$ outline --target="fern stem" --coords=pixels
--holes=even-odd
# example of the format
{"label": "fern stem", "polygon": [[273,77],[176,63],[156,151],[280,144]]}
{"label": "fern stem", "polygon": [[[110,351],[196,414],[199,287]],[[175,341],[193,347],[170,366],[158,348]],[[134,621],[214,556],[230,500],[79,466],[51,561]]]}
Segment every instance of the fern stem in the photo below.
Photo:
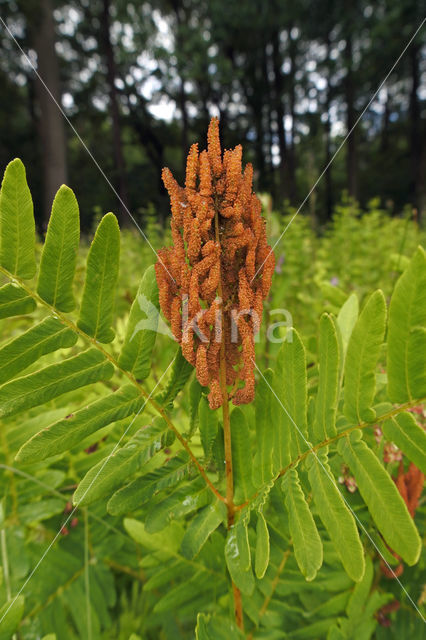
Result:
{"label": "fern stem", "polygon": [[[221,315],[221,335],[220,356],[219,379],[222,396],[222,410],[224,437],[226,488],[227,524],[228,530],[233,526],[235,515],[233,472],[231,432],[229,408],[229,396],[226,383],[226,361],[223,313]],[[231,578],[234,602],[234,607],[235,617],[237,625],[240,629],[244,630],[244,625],[241,592]],[[215,239],[218,244],[220,241],[219,218],[219,206],[215,197]],[[222,272],[219,277],[218,290],[218,294],[221,300],[223,300],[222,280]]]}
{"label": "fern stem", "polygon": [[177,438],[187,452],[209,488],[216,497],[224,503],[226,500],[209,479],[206,472],[193,453],[187,442],[173,423],[165,411],[150,395],[141,385],[136,379],[133,374],[120,367],[116,359],[105,349],[100,344],[96,339],[90,336],[83,331],[63,313],[45,301],[35,292],[30,289],[19,277],[15,276],[8,271],[4,267],[0,266],[0,273],[3,273],[10,281],[19,283],[19,286],[31,297],[38,303],[46,308],[74,332],[102,353],[121,374],[128,378],[146,400],[161,416],[166,422],[168,426],[175,434]]}

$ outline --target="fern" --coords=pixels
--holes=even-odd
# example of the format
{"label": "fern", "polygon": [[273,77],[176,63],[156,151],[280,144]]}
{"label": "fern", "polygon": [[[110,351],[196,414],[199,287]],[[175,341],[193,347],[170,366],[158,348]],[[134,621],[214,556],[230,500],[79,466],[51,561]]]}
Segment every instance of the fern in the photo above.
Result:
{"label": "fern", "polygon": [[[376,625],[374,614],[390,597],[377,592],[368,600],[373,578],[372,550],[375,545],[390,562],[395,562],[389,548],[412,566],[418,561],[421,543],[415,524],[371,435],[374,424],[425,472],[425,433],[408,410],[424,401],[426,378],[423,353],[426,320],[425,253],[419,247],[399,280],[390,301],[385,359],[386,301],[381,290],[372,293],[358,316],[358,298],[352,293],[336,315],[324,313],[319,322],[317,367],[310,368],[311,353],[296,330],[291,330],[270,369],[258,373],[255,408],[248,405],[231,410],[229,435],[232,448],[232,510],[228,499],[229,477],[224,474],[226,419],[208,407],[205,389],[193,377],[193,368],[178,351],[159,379],[152,366],[163,350],[156,338],[158,291],[152,266],[144,273],[123,334],[118,333],[115,314],[121,234],[112,212],[101,220],[87,256],[83,291],[80,298],[75,281],[78,261],[78,206],[71,189],[62,186],[55,199],[38,270],[36,263],[34,223],[31,199],[22,163],[15,159],[6,169],[0,197],[0,271],[6,282],[0,289],[0,318],[18,316],[26,321],[0,347],[0,415],[8,428],[4,448],[16,455],[17,470],[28,483],[27,505],[22,504],[12,480],[7,505],[21,526],[56,518],[63,512],[64,495],[52,485],[79,483],[72,498],[76,508],[87,510],[92,550],[105,564],[84,563],[79,551],[89,552],[87,537],[73,544],[55,546],[55,573],[35,564],[41,545],[34,543],[28,565],[14,583],[16,597],[9,597],[0,612],[2,638],[38,616],[41,634],[52,630],[58,616],[71,616],[79,637],[85,637],[88,615],[96,638],[110,623],[108,609],[116,599],[111,573],[123,557],[132,558],[131,572],[143,571],[143,597],[155,630],[166,612],[176,612],[183,627],[200,638],[243,638],[242,626],[254,638],[371,637]],[[357,504],[336,482],[343,460],[353,475],[359,489]],[[41,609],[30,590],[19,591],[32,566],[39,574]],[[109,549],[107,533],[99,531],[108,514],[120,534],[117,550]],[[240,598],[243,617],[232,618],[232,591]],[[314,602],[312,623],[304,608],[304,600]],[[386,387],[377,375],[379,362],[387,373]],[[69,451],[79,454],[73,467],[68,467]],[[139,562],[133,541],[145,551]],[[82,447],[97,449],[90,455],[82,454]],[[85,600],[88,582],[92,585],[88,604]],[[334,594],[327,602],[322,599],[325,592]],[[358,624],[364,635],[354,635]]]}

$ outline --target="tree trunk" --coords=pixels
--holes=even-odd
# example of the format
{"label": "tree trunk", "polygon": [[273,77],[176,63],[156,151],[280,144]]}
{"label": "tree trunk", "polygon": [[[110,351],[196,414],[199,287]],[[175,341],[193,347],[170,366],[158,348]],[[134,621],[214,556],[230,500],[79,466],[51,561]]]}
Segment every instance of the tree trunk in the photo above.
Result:
{"label": "tree trunk", "polygon": [[290,144],[288,152],[288,160],[289,192],[290,202],[294,205],[296,196],[296,164],[295,141],[295,123],[296,119],[295,106],[296,102],[295,87],[296,62],[297,52],[297,43],[291,36],[291,27],[288,32],[290,41],[289,48],[289,53],[291,65],[289,76],[289,108],[291,119],[291,133]]}
{"label": "tree trunk", "polygon": [[39,11],[39,21],[33,32],[33,45],[37,55],[37,70],[43,81],[52,95],[50,95],[40,79],[36,76],[35,89],[38,106],[38,131],[41,144],[43,172],[43,226],[46,228],[55,194],[59,187],[67,181],[66,140],[63,116],[51,96],[61,105],[61,91],[58,59],[55,50],[55,27],[53,17],[53,9],[51,0],[40,0]]}
{"label": "tree trunk", "polygon": [[181,76],[180,82],[179,101],[179,106],[181,111],[182,121],[182,135],[181,139],[182,149],[182,159],[184,168],[186,164],[186,160],[189,148],[189,129],[188,116],[186,94],[184,85],[184,81]]}
{"label": "tree trunk", "polygon": [[[346,39],[344,56],[346,65],[346,75],[344,83],[345,87],[346,113],[346,124],[347,134],[351,131],[354,126],[356,121],[355,100],[355,86],[353,72],[353,49],[352,36],[349,34]],[[347,152],[346,158],[347,176],[347,186],[349,195],[357,199],[357,133],[355,128],[350,135],[346,142]]]}
{"label": "tree trunk", "polygon": [[411,143],[411,183],[414,205],[417,210],[418,219],[420,219],[424,210],[425,204],[425,192],[424,188],[425,174],[425,162],[422,141],[422,126],[418,93],[420,81],[419,63],[420,45],[416,43],[411,46],[410,53],[411,76],[412,80],[410,96],[410,117],[411,129],[410,133]]}
{"label": "tree trunk", "polygon": [[389,91],[386,92],[386,97],[384,111],[382,121],[382,125],[380,145],[380,149],[382,153],[387,153],[389,146],[389,136],[390,114],[390,104]]}
{"label": "tree trunk", "polygon": [[[325,201],[326,221],[331,220],[333,209],[333,195],[332,172],[332,166],[331,159],[332,155],[331,150],[331,118],[330,114],[331,106],[331,71],[329,70],[327,74],[326,103],[325,141],[325,165],[327,168],[325,176]],[[328,32],[326,41],[327,45],[327,60],[330,60],[331,46],[330,35]]]}
{"label": "tree trunk", "polygon": [[275,173],[274,169],[272,148],[273,142],[272,105],[271,85],[269,75],[268,58],[266,49],[266,45],[265,41],[262,45],[261,68],[262,73],[265,83],[266,121],[265,150],[265,156],[267,171],[265,178],[268,190],[271,194],[272,198],[275,200],[276,196],[275,179]]}
{"label": "tree trunk", "polygon": [[183,6],[179,0],[173,0],[173,7],[176,19],[177,28],[176,33],[177,69],[179,80],[179,87],[178,102],[181,113],[182,123],[181,139],[182,153],[182,168],[185,172],[186,161],[189,148],[189,125],[186,93],[185,88],[185,82],[182,65],[180,58],[182,48],[182,22],[181,9]]}
{"label": "tree trunk", "polygon": [[287,195],[286,180],[286,169],[287,153],[285,133],[284,122],[283,89],[283,77],[281,69],[282,62],[279,44],[279,32],[275,31],[272,38],[272,56],[274,77],[275,101],[275,111],[277,123],[278,140],[280,157],[278,194],[280,199],[280,205]]}
{"label": "tree trunk", "polygon": [[122,138],[119,108],[117,94],[117,90],[115,85],[116,73],[116,67],[113,48],[110,35],[110,0],[103,0],[101,19],[101,34],[107,71],[107,83],[110,100],[109,105],[112,123],[113,145],[113,153],[116,178],[116,187],[120,198],[118,218],[121,226],[130,226],[131,219],[127,212],[128,208],[128,196]]}

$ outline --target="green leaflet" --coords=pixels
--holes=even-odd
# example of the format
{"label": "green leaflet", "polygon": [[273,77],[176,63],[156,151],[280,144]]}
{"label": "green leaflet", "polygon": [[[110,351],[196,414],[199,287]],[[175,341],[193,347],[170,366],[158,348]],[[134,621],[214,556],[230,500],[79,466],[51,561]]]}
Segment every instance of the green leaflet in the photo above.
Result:
{"label": "green leaflet", "polygon": [[160,587],[170,585],[172,581],[188,577],[193,574],[193,568],[190,563],[185,562],[185,560],[177,560],[170,563],[168,563],[164,569],[159,568],[144,584],[143,589],[145,591],[151,591]]}
{"label": "green leaflet", "polygon": [[390,547],[410,565],[416,564],[421,550],[421,541],[417,530],[404,502],[393,481],[376,456],[361,439],[362,435],[361,430],[354,430],[351,435],[340,440],[337,449],[354,474],[361,495],[367,506],[376,525]]}
{"label": "green leaflet", "polygon": [[237,504],[246,501],[255,492],[252,483],[252,461],[250,441],[250,433],[246,419],[241,409],[237,408],[232,411],[230,418],[231,428],[232,458],[234,482],[234,499]]}
{"label": "green leaflet", "polygon": [[294,459],[308,448],[306,441],[308,437],[307,426],[307,393],[305,349],[300,337],[293,327],[287,334],[286,339],[277,356],[276,380],[277,384],[275,390],[282,403],[281,412],[285,432],[291,433],[291,458]]}
{"label": "green leaflet", "polygon": [[161,530],[165,527],[173,520],[181,518],[186,515],[203,507],[210,501],[210,494],[204,482],[200,477],[196,478],[176,488],[160,502],[155,502],[149,510],[145,519],[145,530],[149,533],[155,533]]}
{"label": "green leaflet", "polygon": [[170,376],[164,390],[155,396],[155,400],[164,407],[170,409],[173,407],[173,403],[175,399],[187,382],[194,369],[192,365],[184,358],[180,347],[178,347],[171,370]]}
{"label": "green leaflet", "polygon": [[181,552],[186,558],[191,560],[196,557],[210,536],[226,518],[226,508],[222,502],[217,501],[202,509],[190,523],[183,537],[181,548]]}
{"label": "green leaflet", "polygon": [[117,220],[113,213],[108,213],[102,219],[97,229],[88,254],[86,276],[78,324],[80,329],[100,342],[105,343],[111,342],[114,338],[114,332],[111,326],[113,319],[113,313],[119,266],[120,240],[120,234]]}
{"label": "green leaflet", "polygon": [[285,494],[285,502],[289,517],[289,524],[294,550],[295,557],[300,570],[308,581],[312,581],[315,577],[323,562],[323,550],[322,543],[315,522],[308,505],[303,491],[300,485],[297,470],[291,467],[286,473],[282,482],[282,487]]}
{"label": "green leaflet", "polygon": [[136,379],[142,380],[148,377],[151,366],[151,354],[155,343],[159,314],[158,289],[154,266],[150,266],[144,274],[135,299],[131,308],[124,342],[118,362],[119,366],[128,371],[132,372]]}
{"label": "green leaflet", "polygon": [[340,330],[340,334],[342,343],[342,360],[344,360],[346,353],[348,344],[354,327],[357,321],[359,312],[359,302],[356,294],[352,293],[348,298],[339,311],[337,318],[337,324]]}
{"label": "green leaflet", "polygon": [[0,194],[0,264],[12,274],[25,279],[31,279],[36,272],[35,251],[35,226],[31,194],[27,184],[25,168],[20,159],[16,158],[7,165],[2,183]]}
{"label": "green leaflet", "polygon": [[212,451],[212,457],[220,477],[222,477],[225,471],[225,464],[224,441],[224,435],[223,428],[221,423],[219,423],[217,436],[213,444]]}
{"label": "green leaflet", "polygon": [[35,325],[14,339],[9,342],[0,349],[0,385],[14,377],[23,370],[36,361],[42,356],[62,348],[72,347],[77,342],[77,336],[72,330],[68,328],[57,319],[52,317],[48,317],[40,323]]}
{"label": "green leaflet", "polygon": [[355,424],[374,421],[375,411],[371,408],[375,393],[375,371],[385,331],[386,315],[386,304],[382,291],[378,290],[370,296],[354,328],[348,346],[345,364],[344,413],[348,420]]}
{"label": "green leaflet", "polygon": [[1,386],[0,391],[0,417],[10,416],[22,411],[45,403],[67,392],[101,380],[106,380],[110,378],[114,371],[113,365],[106,360],[105,356],[96,349],[90,349],[80,354],[67,359],[60,363],[51,365],[37,372],[16,379]]}
{"label": "green leaflet", "polygon": [[256,538],[255,561],[255,574],[258,579],[262,579],[264,576],[269,564],[270,547],[269,534],[267,524],[262,512],[260,510],[257,515]]}
{"label": "green leaflet", "polygon": [[245,636],[241,630],[236,625],[234,621],[228,618],[223,618],[219,616],[213,616],[202,613],[198,613],[197,618],[197,625],[195,631],[195,636],[196,640],[244,640]]}
{"label": "green leaflet", "polygon": [[251,567],[248,569],[244,569],[241,559],[241,552],[238,543],[235,525],[228,532],[225,548],[225,557],[227,566],[232,579],[236,586],[240,589],[243,594],[251,595],[255,586],[255,581]]}
{"label": "green leaflet", "polygon": [[348,617],[355,617],[360,616],[367,602],[368,595],[372,585],[374,573],[372,562],[369,556],[366,556],[366,568],[363,579],[355,585],[347,606],[346,611]]}
{"label": "green leaflet", "polygon": [[28,314],[36,309],[36,304],[33,298],[28,295],[21,287],[13,283],[9,283],[0,287],[0,319],[18,315]]}
{"label": "green leaflet", "polygon": [[199,405],[202,394],[203,388],[200,384],[195,376],[190,383],[189,390],[190,418],[190,424],[189,435],[193,434],[198,426],[199,422]]}
{"label": "green leaflet", "polygon": [[27,503],[20,507],[18,511],[19,519],[22,524],[36,523],[50,518],[55,515],[62,514],[64,506],[63,501],[57,498],[44,498],[43,500]]}
{"label": "green leaflet", "polygon": [[319,377],[318,390],[316,398],[314,426],[313,427],[314,443],[334,437],[337,433],[335,424],[336,418],[336,414],[339,392],[339,347],[337,335],[334,322],[331,316],[327,314],[323,314],[320,321],[319,334]]}
{"label": "green leaflet", "polygon": [[48,226],[42,254],[37,287],[37,291],[41,298],[60,311],[68,312],[75,308],[75,302],[72,287],[75,271],[80,232],[79,227],[79,210],[77,201],[72,190],[63,184],[58,191],[53,202],[52,211]]}
{"label": "green leaflet", "polygon": [[153,534],[146,533],[144,523],[134,519],[126,518],[123,523],[126,530],[135,541],[150,551],[160,553],[167,557],[176,555],[180,546],[184,532],[182,526],[176,522],[171,522],[169,526],[161,532]]}
{"label": "green leaflet", "polygon": [[391,401],[400,403],[424,398],[426,394],[426,362],[425,358],[426,348],[426,257],[423,249],[419,247],[414,255],[407,268],[397,282],[390,302],[388,335],[387,356],[388,394]]}
{"label": "green leaflet", "polygon": [[354,518],[346,505],[340,492],[336,485],[325,455],[320,457],[310,453],[306,461],[309,469],[309,479],[316,508],[323,523],[328,532],[345,570],[349,577],[357,582],[363,578],[365,565],[363,550]]}
{"label": "green leaflet", "polygon": [[83,478],[74,494],[73,503],[80,506],[89,504],[109,494],[119,486],[125,483],[130,475],[140,470],[146,462],[152,458],[163,446],[165,441],[165,435],[168,429],[167,424],[162,418],[157,418],[150,426],[139,429],[123,447],[116,449],[90,469]]}
{"label": "green leaflet", "polygon": [[407,456],[422,472],[426,474],[426,433],[417,423],[415,419],[411,413],[402,413],[385,421],[382,427],[383,434],[387,440],[391,441],[401,449]]}
{"label": "green leaflet", "polygon": [[[0,629],[0,640],[10,640],[17,629],[24,612],[24,596],[18,596],[17,598],[10,601],[5,602],[0,609],[0,619],[3,619]],[[5,617],[6,610],[7,613]]]}
{"label": "green leaflet", "polygon": [[212,448],[218,432],[218,412],[210,409],[207,399],[202,396],[199,406],[199,425],[201,441],[203,448],[206,460],[209,460],[212,454]]}
{"label": "green leaflet", "polygon": [[251,553],[248,534],[248,526],[250,518],[250,512],[246,507],[241,513],[239,520],[235,525],[235,529],[237,544],[239,550],[240,562],[241,567],[244,571],[248,571],[251,567]]}
{"label": "green leaflet", "polygon": [[169,589],[156,603],[153,609],[154,613],[164,613],[178,610],[186,604],[194,600],[194,593],[198,594],[206,589],[212,589],[212,585],[206,584],[204,571],[196,571],[189,579],[182,583]]}
{"label": "green leaflet", "polygon": [[134,413],[145,403],[145,399],[139,395],[138,390],[132,385],[125,385],[116,392],[100,398],[89,405],[65,418],[50,425],[35,435],[23,445],[15,458],[20,462],[31,462],[37,460],[42,460],[50,456],[59,454],[70,449],[98,430],[118,420],[125,418]]}
{"label": "green leaflet", "polygon": [[[274,405],[279,407],[280,413],[282,411],[273,395],[270,387],[272,387],[272,371],[269,369],[264,373],[265,379],[261,376],[256,389],[255,404],[256,428],[256,448],[253,466],[253,482],[256,487],[260,487],[271,479],[273,474],[272,467],[272,456],[274,448],[274,438],[280,439],[281,435],[281,420],[272,420],[271,413],[271,405],[274,400]],[[276,446],[281,455],[280,443],[276,442]],[[280,463],[280,468],[286,465]]]}
{"label": "green leaflet", "polygon": [[189,456],[186,451],[182,451],[156,469],[152,472],[142,476],[115,492],[108,502],[107,511],[113,515],[121,515],[135,510],[152,498],[156,492],[175,485],[189,475],[191,467],[190,466]]}

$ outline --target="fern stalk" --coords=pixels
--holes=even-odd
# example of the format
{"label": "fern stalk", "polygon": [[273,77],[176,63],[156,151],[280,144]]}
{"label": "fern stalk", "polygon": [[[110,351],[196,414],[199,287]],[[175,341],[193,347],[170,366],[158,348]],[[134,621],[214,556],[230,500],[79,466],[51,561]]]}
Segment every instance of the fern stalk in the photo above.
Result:
{"label": "fern stalk", "polygon": [[[220,388],[223,400],[222,407],[224,438],[225,464],[226,488],[227,526],[228,530],[233,526],[235,515],[234,492],[232,456],[231,428],[229,410],[229,398],[226,381],[226,358],[223,325],[223,314],[221,317],[222,329],[221,331],[222,339],[220,347],[220,355],[219,376]],[[241,592],[231,578],[234,601],[234,609],[236,622],[239,628],[244,629]],[[215,236],[216,242],[220,242],[219,223],[219,211],[215,202]],[[222,274],[220,273],[218,284],[218,293],[220,298],[223,299],[222,283]]]}

